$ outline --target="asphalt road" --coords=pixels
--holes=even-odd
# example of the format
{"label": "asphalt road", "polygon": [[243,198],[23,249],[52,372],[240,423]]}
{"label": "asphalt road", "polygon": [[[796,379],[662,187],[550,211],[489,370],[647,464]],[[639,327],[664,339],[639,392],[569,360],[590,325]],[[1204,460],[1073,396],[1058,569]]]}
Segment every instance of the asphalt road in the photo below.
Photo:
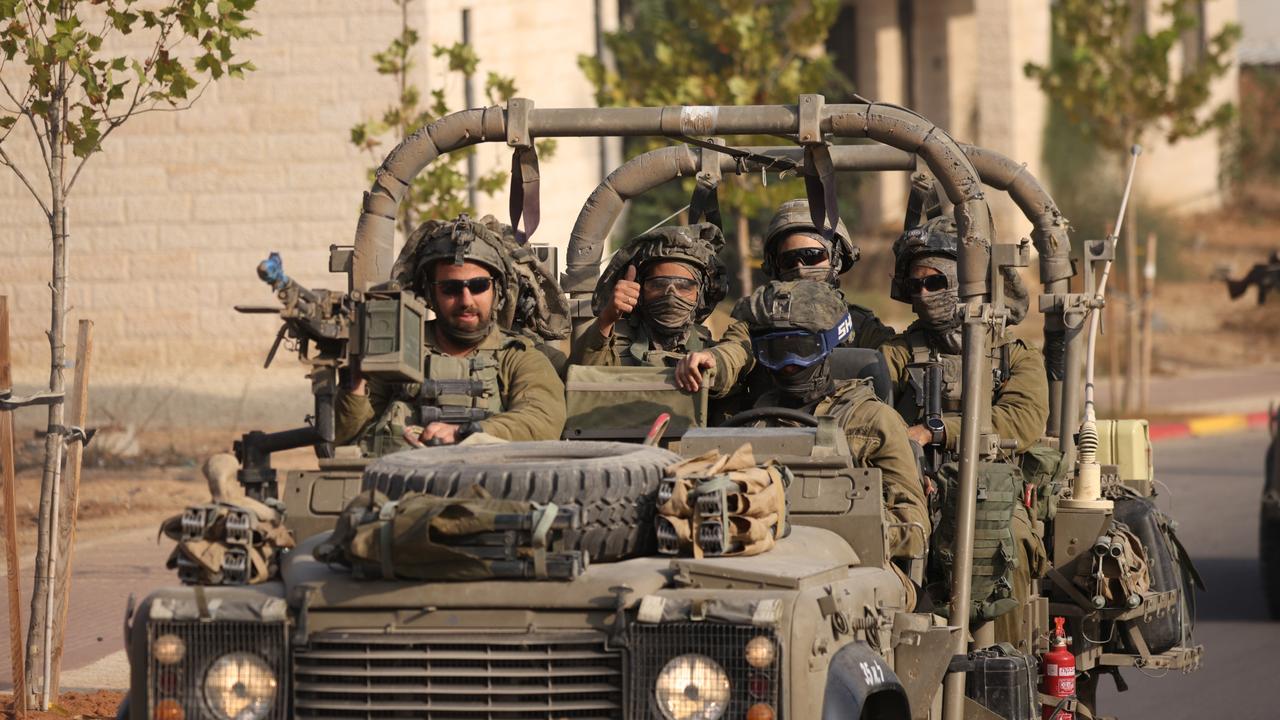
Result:
{"label": "asphalt road", "polygon": [[1263,601],[1258,560],[1258,519],[1264,456],[1268,439],[1263,429],[1238,434],[1167,441],[1155,444],[1156,477],[1169,486],[1160,498],[1161,506],[1177,517],[1179,535],[1193,557],[1208,589],[1199,596],[1195,640],[1204,646],[1204,665],[1192,674],[1149,677],[1130,669],[1123,674],[1130,690],[1118,694],[1110,678],[1102,678],[1099,699],[1099,712],[1126,720],[1201,720],[1217,718],[1236,720],[1275,720],[1280,714],[1280,622],[1269,621]]}

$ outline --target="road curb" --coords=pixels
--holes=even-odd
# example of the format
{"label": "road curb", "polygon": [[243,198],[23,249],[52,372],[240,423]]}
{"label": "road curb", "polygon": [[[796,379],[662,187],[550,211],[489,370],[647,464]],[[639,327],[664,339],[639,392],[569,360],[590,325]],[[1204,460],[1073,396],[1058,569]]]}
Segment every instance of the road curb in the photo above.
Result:
{"label": "road curb", "polygon": [[1261,412],[1214,415],[1195,417],[1179,422],[1155,423],[1149,426],[1149,435],[1151,440],[1164,440],[1188,437],[1201,437],[1225,434],[1267,426],[1269,421],[1268,411]]}

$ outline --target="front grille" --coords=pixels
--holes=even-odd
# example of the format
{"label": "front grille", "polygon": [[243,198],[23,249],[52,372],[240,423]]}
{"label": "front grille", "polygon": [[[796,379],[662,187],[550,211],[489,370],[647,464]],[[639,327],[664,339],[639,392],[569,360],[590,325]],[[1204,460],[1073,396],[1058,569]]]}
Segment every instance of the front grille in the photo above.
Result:
{"label": "front grille", "polygon": [[324,633],[312,637],[308,646],[294,650],[294,711],[298,718],[385,718],[389,717],[502,719],[521,718],[611,718],[620,715],[623,687],[621,653],[607,649],[604,634],[592,632],[567,634],[463,635],[408,633],[369,635],[357,633]]}
{"label": "front grille", "polygon": [[[282,671],[287,657],[287,630],[284,623],[238,622],[176,622],[154,621],[148,624],[148,659],[147,716],[152,717],[158,702],[177,703],[182,709],[182,717],[192,720],[214,717],[203,694],[204,679],[212,664],[219,658],[232,653],[249,653],[257,656],[276,673],[276,694],[267,718],[278,719],[287,716],[287,673]],[[157,639],[167,635],[175,635],[181,640],[185,650],[178,662],[162,663],[153,650]]]}
{"label": "front grille", "polygon": [[[633,720],[663,717],[657,706],[654,690],[658,675],[668,662],[681,655],[696,654],[711,658],[726,672],[730,685],[730,699],[722,718],[744,718],[752,706],[761,703],[769,705],[774,711],[774,717],[782,717],[781,688],[782,646],[774,632],[764,628],[703,622],[651,624],[631,624],[627,634],[627,647],[630,660],[626,718]],[[748,641],[763,635],[773,642],[774,654],[772,662],[761,668],[752,667],[746,660],[745,651]]]}

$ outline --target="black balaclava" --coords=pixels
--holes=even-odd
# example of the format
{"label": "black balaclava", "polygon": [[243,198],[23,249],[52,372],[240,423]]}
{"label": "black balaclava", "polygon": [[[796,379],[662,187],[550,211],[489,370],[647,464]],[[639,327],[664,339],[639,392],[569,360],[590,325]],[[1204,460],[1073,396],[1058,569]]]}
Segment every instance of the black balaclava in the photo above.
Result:
{"label": "black balaclava", "polygon": [[771,375],[778,390],[780,403],[786,407],[799,409],[813,405],[830,394],[834,388],[834,383],[831,378],[829,357],[808,367],[789,375],[780,371],[772,371]]}

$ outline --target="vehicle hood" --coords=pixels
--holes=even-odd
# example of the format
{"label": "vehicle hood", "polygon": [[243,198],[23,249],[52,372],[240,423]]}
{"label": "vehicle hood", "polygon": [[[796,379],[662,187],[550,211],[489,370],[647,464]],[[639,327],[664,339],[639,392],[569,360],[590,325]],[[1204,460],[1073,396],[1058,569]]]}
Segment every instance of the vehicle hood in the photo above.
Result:
{"label": "vehicle hood", "polygon": [[304,540],[284,561],[281,574],[291,603],[318,609],[404,608],[409,607],[557,609],[617,609],[620,596],[627,606],[667,587],[690,586],[689,563],[694,562],[705,573],[721,575],[713,570],[722,566],[724,576],[737,576],[746,567],[752,570],[748,585],[796,588],[796,579],[844,569],[857,564],[857,557],[839,537],[823,529],[795,527],[790,537],[781,540],[769,553],[753,558],[707,558],[695,561],[664,556],[641,557],[617,562],[593,564],[575,580],[495,580],[446,582],[369,580],[354,578],[346,568],[319,562],[313,555],[314,548],[329,537],[327,532]]}

